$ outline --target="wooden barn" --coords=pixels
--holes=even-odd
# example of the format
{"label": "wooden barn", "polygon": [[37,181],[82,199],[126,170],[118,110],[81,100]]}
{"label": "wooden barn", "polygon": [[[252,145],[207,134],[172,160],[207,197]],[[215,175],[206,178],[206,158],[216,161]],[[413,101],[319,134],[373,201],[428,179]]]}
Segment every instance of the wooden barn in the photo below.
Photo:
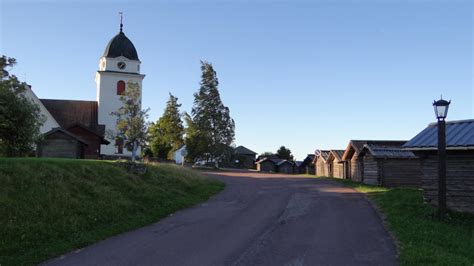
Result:
{"label": "wooden barn", "polygon": [[256,162],[257,166],[257,171],[266,172],[276,172],[280,173],[291,174],[295,173],[295,164],[294,162],[282,159],[266,158],[264,158]]}
{"label": "wooden barn", "polygon": [[274,159],[266,158],[262,158],[262,159],[256,162],[257,167],[257,171],[264,172],[276,172],[276,166],[273,160]]}
{"label": "wooden barn", "polygon": [[[110,144],[105,138],[105,125],[98,124],[98,106],[96,101],[55,100],[45,99],[41,99],[40,103],[48,112],[59,128],[54,128],[44,134],[44,142],[38,143],[37,150],[38,157],[55,157],[74,158],[97,159],[101,158],[101,144]],[[72,141],[71,137],[80,143],[87,144],[82,146],[81,156],[78,156],[77,151],[70,146],[66,148],[65,139]],[[53,151],[55,146],[59,151]]]}
{"label": "wooden barn", "polygon": [[84,150],[84,159],[100,159],[100,150],[101,144],[109,144],[110,142],[106,140],[103,136],[91,129],[81,124],[75,124],[68,126],[66,130],[76,136],[84,140],[88,143]]}
{"label": "wooden barn", "polygon": [[241,168],[248,168],[246,169],[254,168],[255,164],[255,161],[257,153],[243,146],[239,146],[234,149],[232,159],[234,166]]}
{"label": "wooden barn", "polygon": [[280,173],[289,174],[293,174],[295,170],[295,163],[287,160],[281,160],[276,162],[275,163],[275,164],[277,168],[277,172]]}
{"label": "wooden barn", "polygon": [[308,154],[306,158],[302,161],[295,162],[295,173],[302,174],[315,175],[315,169],[313,161],[314,161],[315,155],[313,154]]}
{"label": "wooden barn", "polygon": [[344,162],[344,178],[359,182],[363,182],[364,173],[363,158],[359,156],[363,149],[366,144],[370,144],[386,146],[391,146],[400,147],[407,142],[406,141],[400,140],[351,140],[348,145],[343,154],[342,159]]}
{"label": "wooden barn", "polygon": [[[447,166],[446,170],[447,184],[447,208],[454,210],[464,212],[474,213],[474,119],[469,120],[455,121],[446,122]],[[425,201],[434,205],[437,205],[438,179],[437,131],[437,123],[431,124],[412,139],[406,143],[403,147],[413,152],[420,157],[421,162],[422,180],[421,184]]]}
{"label": "wooden barn", "polygon": [[57,157],[64,158],[83,159],[85,154],[85,150],[88,145],[86,141],[80,138],[61,128],[55,128],[50,131],[44,134],[43,135],[43,141],[37,145],[37,155],[40,157]]}
{"label": "wooden barn", "polygon": [[329,172],[327,166],[327,160],[329,156],[329,150],[320,150],[316,152],[314,162],[315,168],[315,172],[317,176],[328,176],[329,174]]}
{"label": "wooden barn", "polygon": [[328,176],[338,178],[344,178],[344,167],[342,158],[344,151],[345,150],[330,150],[329,153],[327,161]]}
{"label": "wooden barn", "polygon": [[377,144],[368,142],[370,143],[365,144],[359,155],[363,163],[363,182],[367,184],[376,185],[380,185],[388,187],[419,187],[421,180],[421,173],[420,162],[418,158],[413,152],[402,149],[402,146]]}

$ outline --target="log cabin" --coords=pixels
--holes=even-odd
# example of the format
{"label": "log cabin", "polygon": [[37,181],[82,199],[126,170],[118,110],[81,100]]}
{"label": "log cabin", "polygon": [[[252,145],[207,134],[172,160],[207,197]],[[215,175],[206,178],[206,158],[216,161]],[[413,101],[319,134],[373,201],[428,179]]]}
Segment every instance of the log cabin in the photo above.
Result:
{"label": "log cabin", "polygon": [[[96,159],[101,159],[101,145],[108,145],[110,142],[105,139],[105,126],[98,123],[98,110],[97,102],[93,101],[61,100],[40,99],[39,102],[41,107],[48,111],[49,120],[53,121],[60,127],[53,128],[49,131],[44,133],[44,141],[37,144],[37,156],[41,157],[45,156],[52,157],[75,158]],[[82,156],[77,156],[76,151],[70,148],[61,152],[51,152],[55,149],[63,149],[63,141],[66,136],[68,138],[72,137],[78,140],[83,140],[87,145],[83,146]],[[52,140],[57,137],[56,141]],[[66,151],[70,151],[69,155]]]}
{"label": "log cabin", "polygon": [[313,154],[308,154],[299,167],[300,169],[300,173],[303,174],[314,175],[316,174],[315,171],[314,161],[315,155]]}
{"label": "log cabin", "polygon": [[[447,206],[449,209],[462,212],[474,213],[474,119],[469,120],[451,121],[446,122],[446,162]],[[404,145],[404,148],[415,153],[420,158],[422,175],[421,184],[425,201],[433,205],[437,205],[438,189],[438,173],[437,136],[438,132],[437,127],[437,123],[432,123]]]}
{"label": "log cabin", "polygon": [[317,176],[328,176],[329,174],[328,168],[327,165],[327,160],[329,156],[329,150],[318,150],[315,154],[314,164],[315,166],[315,172]]}
{"label": "log cabin", "polygon": [[273,160],[274,159],[266,158],[262,158],[256,162],[257,170],[257,171],[262,172],[276,172],[276,166]]}
{"label": "log cabin", "polygon": [[234,149],[232,157],[232,162],[234,167],[243,168],[248,168],[246,169],[254,168],[255,164],[255,161],[257,153],[243,146],[239,146]]}
{"label": "log cabin", "polygon": [[264,172],[275,172],[280,173],[291,174],[295,173],[295,163],[291,161],[283,159],[269,158],[262,158],[262,159],[256,162],[257,167],[257,171]]}
{"label": "log cabin", "polygon": [[344,152],[344,150],[330,150],[329,153],[328,157],[327,162],[328,175],[331,177],[340,178],[344,178],[343,171],[344,171],[344,167],[342,159],[342,156]]}
{"label": "log cabin", "polygon": [[89,144],[84,140],[68,131],[58,127],[51,130],[43,135],[43,140],[38,144],[37,149],[37,153],[39,157],[55,157],[75,159],[83,159],[85,156],[85,150]]}
{"label": "log cabin", "polygon": [[420,162],[418,158],[413,152],[403,149],[402,146],[388,145],[384,145],[370,142],[365,144],[359,155],[363,163],[363,183],[374,185],[379,185],[389,187],[419,187],[421,180],[421,173]]}
{"label": "log cabin", "polygon": [[362,182],[364,178],[364,172],[363,157],[359,156],[363,149],[365,144],[371,144],[385,146],[400,147],[407,142],[404,140],[351,140],[346,148],[342,157],[343,162],[344,166],[344,178],[352,180],[358,182]]}
{"label": "log cabin", "polygon": [[290,174],[294,174],[295,172],[295,163],[291,161],[285,160],[282,160],[275,162],[276,168],[278,173]]}

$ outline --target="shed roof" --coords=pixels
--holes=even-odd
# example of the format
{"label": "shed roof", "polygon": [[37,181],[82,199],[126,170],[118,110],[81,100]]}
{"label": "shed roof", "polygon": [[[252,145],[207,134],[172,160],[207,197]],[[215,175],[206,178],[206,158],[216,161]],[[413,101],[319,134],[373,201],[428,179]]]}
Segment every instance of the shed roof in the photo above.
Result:
{"label": "shed roof", "polygon": [[373,144],[366,144],[363,149],[361,153],[362,154],[366,151],[376,158],[383,158],[388,159],[386,158],[399,159],[410,159],[417,158],[415,154],[413,152],[406,150],[403,149],[402,146],[389,146]]}
{"label": "shed roof", "polygon": [[110,142],[104,138],[104,134],[102,134],[90,128],[78,123],[74,124],[73,124],[68,127],[67,130],[70,130],[75,127],[78,127],[88,132],[93,135],[94,135],[99,138],[100,138],[101,142],[101,144],[105,144],[106,145],[110,144]]}
{"label": "shed roof", "polygon": [[315,152],[315,156],[313,160],[313,164],[314,163],[320,158],[324,160],[322,161],[327,161],[327,160],[329,156],[329,150],[318,150]]}
{"label": "shed roof", "polygon": [[305,166],[313,164],[313,163],[315,156],[314,154],[308,154],[306,158],[303,161],[301,165],[302,167],[306,167]]}
{"label": "shed roof", "polygon": [[261,162],[267,161],[271,162],[277,166],[281,165],[285,163],[287,163],[294,164],[294,163],[288,160],[284,159],[278,159],[268,158],[264,158],[256,162],[256,164],[263,163]]}
{"label": "shed roof", "polygon": [[330,153],[328,159],[329,161],[332,157],[333,158],[338,161],[342,161],[342,157],[344,153],[344,150],[330,150]]}
{"label": "shed roof", "polygon": [[[287,160],[283,159],[279,159],[279,161],[277,161],[276,160],[275,165],[279,166],[284,164],[287,163],[292,165],[296,164],[294,162]],[[276,159],[271,159],[274,160]]]}
{"label": "shed roof", "polygon": [[[470,149],[474,149],[474,119],[470,119],[468,120],[450,121],[446,122],[446,141],[447,149],[455,150]],[[402,146],[409,150],[436,150],[438,143],[438,136],[437,123],[431,123],[422,131],[404,145]]]}
{"label": "shed roof", "polygon": [[243,146],[239,146],[234,149],[234,154],[253,155],[256,155],[257,153]]}
{"label": "shed roof", "polygon": [[348,145],[342,157],[342,160],[347,160],[352,158],[352,155],[358,156],[364,147],[364,145],[368,144],[384,146],[392,146],[399,147],[406,143],[406,140],[351,140]]}
{"label": "shed roof", "polygon": [[88,142],[64,129],[57,127],[59,128],[54,128],[44,134],[43,136],[46,137],[56,133],[62,133],[86,145],[88,145]]}

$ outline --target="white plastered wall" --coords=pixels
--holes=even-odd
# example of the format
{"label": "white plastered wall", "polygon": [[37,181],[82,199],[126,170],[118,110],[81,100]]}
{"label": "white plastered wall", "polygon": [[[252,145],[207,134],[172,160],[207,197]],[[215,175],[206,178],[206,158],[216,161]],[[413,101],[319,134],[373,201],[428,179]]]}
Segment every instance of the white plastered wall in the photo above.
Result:
{"label": "white plastered wall", "polygon": [[[98,106],[98,123],[106,125],[106,132],[111,131],[115,132],[116,126],[116,117],[109,114],[118,110],[122,105],[119,94],[117,96],[117,83],[121,80],[127,84],[129,82],[133,82],[138,84],[140,89],[140,95],[142,95],[142,82],[145,76],[145,75],[140,74],[139,69],[140,61],[130,60],[124,57],[110,58],[102,57],[99,62],[99,70],[96,75],[97,96]],[[101,154],[112,155],[116,154],[115,140],[109,138],[106,133],[106,138],[110,141],[110,145],[101,145]],[[125,69],[119,69],[116,65],[120,62],[124,62],[126,65]],[[123,155],[130,156],[131,152],[124,148],[123,151]]]}
{"label": "white plastered wall", "polygon": [[43,134],[49,131],[54,128],[59,127],[59,125],[57,122],[35,94],[32,90],[30,86],[26,86],[26,89],[24,93],[25,97],[35,104],[39,107],[41,113],[45,119],[44,123],[43,124],[40,128],[40,132]]}

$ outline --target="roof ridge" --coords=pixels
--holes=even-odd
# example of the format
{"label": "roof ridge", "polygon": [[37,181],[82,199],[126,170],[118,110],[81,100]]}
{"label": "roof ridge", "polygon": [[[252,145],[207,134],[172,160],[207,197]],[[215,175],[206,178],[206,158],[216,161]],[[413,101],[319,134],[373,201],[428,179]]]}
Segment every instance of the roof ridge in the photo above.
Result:
{"label": "roof ridge", "polygon": [[72,101],[77,102],[90,102],[97,103],[97,101],[91,100],[82,100],[66,99],[53,99],[39,98],[42,102],[43,100],[50,101],[65,101],[74,102]]}
{"label": "roof ridge", "polygon": [[[466,119],[462,120],[458,120],[446,121],[446,124],[454,124],[469,123],[474,122],[474,119]],[[437,125],[438,122],[432,122],[427,125],[429,126],[433,126]]]}

